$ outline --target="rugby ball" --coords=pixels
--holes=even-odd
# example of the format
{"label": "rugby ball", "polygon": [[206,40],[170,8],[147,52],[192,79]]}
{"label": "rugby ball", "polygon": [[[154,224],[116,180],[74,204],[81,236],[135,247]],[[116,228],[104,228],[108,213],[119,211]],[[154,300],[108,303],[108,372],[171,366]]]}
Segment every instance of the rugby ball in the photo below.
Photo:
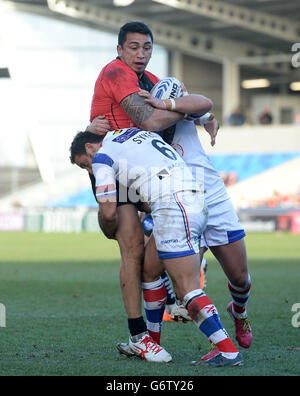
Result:
{"label": "rugby ball", "polygon": [[172,99],[176,98],[181,97],[183,96],[183,92],[181,87],[181,83],[176,78],[172,77],[167,77],[167,78],[160,80],[152,89],[150,93],[153,96],[163,100],[166,99]]}

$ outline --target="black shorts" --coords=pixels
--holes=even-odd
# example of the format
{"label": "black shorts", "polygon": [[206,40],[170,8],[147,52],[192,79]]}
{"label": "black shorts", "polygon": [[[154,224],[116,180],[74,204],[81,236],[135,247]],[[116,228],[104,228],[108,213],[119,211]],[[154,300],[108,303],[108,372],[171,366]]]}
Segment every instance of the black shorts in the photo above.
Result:
{"label": "black shorts", "polygon": [[[128,194],[128,187],[127,190],[127,199],[124,201],[120,202],[119,199],[119,184],[117,180],[116,184],[117,190],[117,207],[119,207],[125,205],[130,204],[134,205],[137,209],[139,211],[143,211],[142,206],[143,206],[143,202],[141,201],[133,202],[129,199]],[[89,175],[91,182],[93,193],[96,201],[97,201],[96,194],[95,178],[93,174],[89,174]]]}

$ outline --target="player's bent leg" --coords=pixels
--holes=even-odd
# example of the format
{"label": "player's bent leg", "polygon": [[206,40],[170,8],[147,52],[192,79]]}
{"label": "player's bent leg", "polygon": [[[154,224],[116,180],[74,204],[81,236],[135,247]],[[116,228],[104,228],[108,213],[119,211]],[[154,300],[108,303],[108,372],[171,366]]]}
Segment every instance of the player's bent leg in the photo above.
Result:
{"label": "player's bent leg", "polygon": [[183,301],[185,306],[198,329],[218,348],[219,353],[213,358],[208,361],[199,361],[214,367],[221,366],[233,366],[242,364],[243,359],[230,338],[220,320],[217,309],[205,293],[200,288],[200,280],[198,276],[198,269],[199,255],[195,254],[189,256],[164,260],[165,265],[167,270],[170,275],[175,286],[176,293]]}
{"label": "player's bent leg", "polygon": [[238,287],[243,287],[247,285],[249,280],[247,257],[244,239],[242,239],[235,241],[231,243],[218,246],[210,246],[210,249],[214,255],[221,265],[227,277],[231,283]]}
{"label": "player's bent leg", "polygon": [[[166,312],[168,312],[170,320],[175,321],[191,321],[187,311],[181,302],[176,301],[175,297],[172,291],[168,276],[165,272],[165,268],[162,262],[159,258],[153,234],[148,241],[145,248],[145,255],[143,271],[143,283],[145,308],[147,319],[147,326],[149,333],[156,342],[160,343],[160,334],[158,334],[158,329],[161,329],[162,321],[164,321],[166,316]],[[161,288],[151,287],[162,278],[165,287],[161,286]],[[162,295],[163,297],[166,289],[167,295],[165,304],[162,304]],[[158,306],[160,307],[159,311],[164,313],[161,322],[160,319],[160,315],[158,312]],[[152,328],[156,328],[153,335]],[[155,302],[154,296],[158,296]],[[156,309],[153,309],[156,303]],[[147,307],[152,307],[152,309],[148,309]],[[164,306],[165,308],[165,312],[163,312]],[[165,277],[163,280],[163,274]]]}
{"label": "player's bent leg", "polygon": [[232,297],[232,302],[228,305],[227,309],[235,325],[236,339],[241,347],[248,348],[251,346],[252,340],[252,331],[250,323],[248,319],[247,310],[247,303],[250,295],[251,281],[248,270],[246,250],[245,246],[244,239],[239,240],[222,246],[211,247],[211,250],[220,263],[225,273],[229,280],[228,285],[229,290]]}
{"label": "player's bent leg", "polygon": [[[182,194],[174,194],[174,200],[171,200],[165,208],[162,204],[159,208],[153,208],[154,227],[153,231],[159,256],[165,266],[167,271],[171,277],[176,294],[179,299],[183,300],[185,306],[198,329],[213,343],[218,347],[220,352],[223,365],[234,365],[239,354],[237,350],[220,321],[217,311],[213,304],[200,288],[199,263],[200,263],[198,238],[206,227],[207,219],[207,209],[198,201],[187,199],[193,197],[190,191]],[[214,365],[221,364],[215,361]],[[196,193],[194,197],[199,198]]]}
{"label": "player's bent leg", "polygon": [[199,254],[192,254],[194,255],[185,256],[177,258],[165,259],[164,258],[163,262],[172,280],[176,295],[182,301],[185,295],[193,290],[200,288],[200,280],[198,268]]}

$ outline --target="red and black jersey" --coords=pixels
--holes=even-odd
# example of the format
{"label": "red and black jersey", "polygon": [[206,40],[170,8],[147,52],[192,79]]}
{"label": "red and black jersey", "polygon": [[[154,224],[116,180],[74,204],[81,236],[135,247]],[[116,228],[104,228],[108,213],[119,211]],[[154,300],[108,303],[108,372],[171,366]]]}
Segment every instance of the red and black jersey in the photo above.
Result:
{"label": "red and black jersey", "polygon": [[91,107],[90,121],[92,122],[94,118],[103,114],[115,129],[128,128],[133,126],[137,126],[129,117],[120,104],[124,98],[140,90],[140,88],[150,91],[152,88],[159,80],[156,76],[146,70],[141,78],[128,66],[118,58],[117,58],[103,68],[96,82]]}

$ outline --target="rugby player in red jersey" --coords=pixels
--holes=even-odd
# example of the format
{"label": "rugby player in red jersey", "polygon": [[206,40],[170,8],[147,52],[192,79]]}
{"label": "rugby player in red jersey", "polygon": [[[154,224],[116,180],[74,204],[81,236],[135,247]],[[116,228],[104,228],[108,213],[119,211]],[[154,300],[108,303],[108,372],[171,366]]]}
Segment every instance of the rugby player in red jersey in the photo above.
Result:
{"label": "rugby player in red jersey", "polygon": [[[112,130],[136,126],[145,130],[158,131],[164,130],[183,118],[185,114],[164,110],[156,109],[145,101],[138,93],[142,89],[149,91],[160,80],[151,73],[145,70],[151,58],[153,45],[153,36],[151,30],[144,24],[140,22],[129,22],[120,29],[117,49],[118,57],[103,68],[96,82],[92,102],[90,120],[93,124],[95,129],[88,126],[87,130],[94,132],[97,127],[97,116],[101,122],[104,116]],[[142,226],[138,214],[138,209],[142,209],[140,204],[133,205],[127,197],[121,202],[118,198],[118,208],[117,212],[118,226],[115,237],[119,244],[121,255],[120,283],[124,304],[128,317],[128,324],[131,337],[135,340],[142,340],[147,331],[147,327],[141,312],[141,281],[142,264],[144,257],[144,238]],[[163,281],[155,287],[159,291],[160,299],[166,299],[167,295]],[[210,109],[211,102],[203,98],[204,103],[203,114]],[[99,210],[98,216],[100,228],[106,220]],[[157,343],[153,339],[142,347],[150,349]],[[90,175],[94,192],[95,194],[95,179]],[[208,104],[205,109],[205,100]],[[119,198],[121,194],[119,189]]]}
{"label": "rugby player in red jersey", "polygon": [[[149,129],[155,131],[163,128],[159,122],[162,121],[168,121],[169,114],[155,112],[152,108],[147,108],[144,101],[140,101],[135,92],[129,95],[121,101],[121,107],[128,116],[130,113],[130,118],[135,121],[126,126],[131,126],[138,125],[146,129]],[[139,72],[145,63],[138,61],[129,55],[123,47],[119,48],[118,45],[118,51],[119,55],[125,55],[123,57],[131,66],[131,70],[135,70],[138,76],[138,84],[140,88],[143,88],[140,76],[144,77],[146,73],[139,74]],[[112,118],[110,118],[110,130],[115,128],[120,125],[113,124],[117,119],[116,115]],[[211,131],[212,145],[216,134],[216,131]],[[139,44],[134,39],[127,44]],[[101,127],[101,123],[99,122],[98,131]],[[245,347],[250,347],[250,341]],[[121,87],[123,82],[118,82]],[[149,86],[145,88],[149,92]],[[113,110],[117,110],[113,108],[111,112],[113,115]],[[131,50],[135,50],[134,45]],[[118,59],[122,61],[122,56]],[[167,116],[167,119],[162,118]],[[102,119],[99,116],[99,121]],[[106,127],[104,131],[107,132]]]}

